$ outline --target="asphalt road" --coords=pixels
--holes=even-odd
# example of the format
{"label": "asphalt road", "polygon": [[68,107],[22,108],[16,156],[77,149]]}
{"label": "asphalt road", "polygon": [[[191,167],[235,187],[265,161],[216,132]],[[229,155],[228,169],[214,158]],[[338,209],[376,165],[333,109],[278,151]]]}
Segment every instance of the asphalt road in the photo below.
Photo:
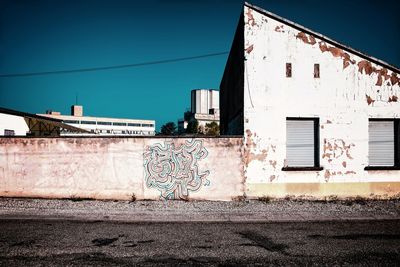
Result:
{"label": "asphalt road", "polygon": [[134,265],[149,266],[198,266],[283,265],[333,265],[394,266],[400,264],[400,220],[312,222],[248,223],[211,222],[161,223],[130,223],[103,221],[90,221],[22,220],[0,219],[0,266],[50,266],[54,265],[83,266],[130,266]]}

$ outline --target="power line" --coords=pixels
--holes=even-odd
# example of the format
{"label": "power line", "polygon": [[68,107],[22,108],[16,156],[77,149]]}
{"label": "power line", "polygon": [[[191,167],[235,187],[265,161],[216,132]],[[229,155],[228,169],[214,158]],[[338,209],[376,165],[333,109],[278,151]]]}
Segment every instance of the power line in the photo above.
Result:
{"label": "power line", "polygon": [[90,72],[107,70],[128,68],[152,65],[171,63],[175,62],[192,60],[197,59],[218,56],[230,53],[226,51],[224,52],[220,52],[201,55],[186,57],[170,59],[154,61],[152,61],[137,63],[121,65],[108,66],[100,67],[85,68],[68,70],[60,70],[50,71],[36,72],[24,73],[4,74],[0,74],[0,78],[7,77],[17,77],[36,76],[45,75],[64,74],[84,72]]}

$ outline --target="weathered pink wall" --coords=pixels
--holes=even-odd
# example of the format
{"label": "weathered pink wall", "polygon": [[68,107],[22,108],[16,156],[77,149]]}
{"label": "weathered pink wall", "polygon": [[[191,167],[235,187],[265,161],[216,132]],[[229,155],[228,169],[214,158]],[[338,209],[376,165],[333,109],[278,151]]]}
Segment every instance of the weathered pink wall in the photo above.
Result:
{"label": "weathered pink wall", "polygon": [[0,196],[24,197],[63,198],[128,199],[134,194],[139,199],[182,198],[195,199],[228,200],[243,195],[244,190],[242,152],[243,142],[241,138],[59,138],[0,138]]}

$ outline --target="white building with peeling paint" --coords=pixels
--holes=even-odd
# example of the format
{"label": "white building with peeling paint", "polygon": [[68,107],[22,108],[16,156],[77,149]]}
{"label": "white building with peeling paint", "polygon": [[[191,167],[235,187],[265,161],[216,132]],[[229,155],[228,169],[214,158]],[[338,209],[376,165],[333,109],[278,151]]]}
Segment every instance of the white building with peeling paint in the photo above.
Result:
{"label": "white building with peeling paint", "polygon": [[[0,196],[17,197],[124,199],[146,199],[225,200],[240,199],[245,195],[254,198],[262,196],[283,197],[289,195],[322,198],[330,196],[345,197],[383,197],[400,196],[400,101],[400,70],[388,64],[333,41],[326,37],[246,3],[237,29],[220,88],[220,124],[222,134],[236,136],[208,137],[143,137],[77,136],[49,138],[32,137],[4,137],[0,139]],[[31,118],[32,125],[44,118],[36,115]],[[66,118],[52,121],[60,127],[74,127],[60,125]]]}
{"label": "white building with peeling paint", "polygon": [[244,173],[246,184],[246,195],[255,197],[264,195],[281,197],[286,195],[309,196],[319,197],[332,195],[341,196],[370,196],[375,195],[388,196],[400,194],[400,101],[400,70],[384,62],[364,54],[269,12],[246,3],[234,39],[220,88],[221,116],[221,134],[243,134],[245,139],[244,152]]}

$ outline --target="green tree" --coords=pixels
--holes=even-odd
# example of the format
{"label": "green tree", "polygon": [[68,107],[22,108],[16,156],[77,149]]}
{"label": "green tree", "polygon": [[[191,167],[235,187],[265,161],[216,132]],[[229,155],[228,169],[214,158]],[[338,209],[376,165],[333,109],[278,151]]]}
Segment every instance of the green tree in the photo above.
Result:
{"label": "green tree", "polygon": [[186,129],[186,133],[193,134],[197,134],[199,129],[197,128],[199,128],[199,124],[197,120],[192,120],[190,121],[189,121]]}
{"label": "green tree", "polygon": [[161,129],[161,134],[164,135],[174,135],[176,132],[176,128],[177,128],[174,122],[168,122],[162,126]]}
{"label": "green tree", "polygon": [[205,134],[207,135],[216,136],[220,134],[220,131],[218,123],[214,122],[210,122],[205,125]]}
{"label": "green tree", "polygon": [[198,130],[198,134],[203,135],[205,134],[205,129],[204,125],[199,125]]}

